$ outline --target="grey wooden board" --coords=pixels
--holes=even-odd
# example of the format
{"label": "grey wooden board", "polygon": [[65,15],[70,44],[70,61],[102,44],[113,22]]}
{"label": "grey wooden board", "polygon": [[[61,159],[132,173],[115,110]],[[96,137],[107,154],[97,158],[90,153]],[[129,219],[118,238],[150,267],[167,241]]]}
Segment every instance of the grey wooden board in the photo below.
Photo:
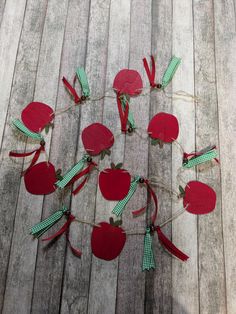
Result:
{"label": "grey wooden board", "polygon": [[[153,1],[102,0],[24,1],[2,0],[0,4],[0,87],[1,101],[0,134],[1,138],[0,189],[1,208],[0,233],[0,307],[3,313],[162,313],[207,313],[236,314],[235,257],[236,219],[234,207],[235,201],[235,112],[236,92],[235,53],[236,47],[234,2],[229,0],[212,1],[208,0],[184,1],[169,0]],[[81,260],[72,255],[63,236],[51,246],[31,239],[28,233],[29,227],[56,210],[62,203],[57,194],[44,197],[31,195],[26,192],[19,173],[28,166],[25,160],[9,160],[8,153],[10,149],[28,150],[38,145],[17,137],[10,126],[12,117],[18,117],[26,104],[34,100],[45,102],[57,110],[73,104],[61,81],[62,75],[72,81],[76,66],[84,66],[88,75],[93,96],[99,96],[111,87],[115,75],[120,69],[128,67],[136,69],[141,73],[145,87],[149,84],[142,64],[142,57],[149,57],[152,51],[157,61],[157,80],[159,81],[172,54],[182,57],[182,63],[172,83],[168,88],[169,92],[182,89],[203,99],[200,104],[167,98],[161,93],[154,92],[149,96],[132,99],[131,106],[137,126],[145,130],[150,118],[159,111],[173,112],[178,118],[180,123],[179,141],[187,152],[212,144],[219,146],[221,163],[212,167],[207,166],[184,172],[182,177],[185,182],[196,178],[214,187],[217,193],[217,206],[215,211],[209,215],[198,217],[185,213],[162,230],[180,248],[191,257],[186,264],[172,258],[161,248],[156,236],[153,241],[157,269],[153,272],[142,273],[141,268],[143,236],[128,236],[126,245],[119,258],[111,262],[100,261],[92,255],[90,245],[91,226],[75,223],[71,226],[70,237],[73,244],[84,252]],[[46,136],[47,150],[51,161],[65,173],[84,153],[80,135],[84,127],[94,122],[103,122],[117,135],[120,124],[115,99],[107,98],[76,107],[64,114],[56,116],[54,129]],[[134,134],[130,136],[117,136],[110,156],[101,161],[96,157],[100,170],[111,162],[124,161],[124,166],[133,174],[154,176],[176,191],[179,183],[176,175],[181,164],[181,152],[177,146],[164,145],[163,150]],[[88,183],[77,197],[65,196],[64,202],[80,219],[97,222],[109,219],[114,203],[103,200],[97,184],[98,173],[94,170]],[[145,215],[133,220],[130,210],[140,208],[146,201],[146,189],[139,189],[129,203],[123,214],[124,229],[145,228]],[[180,201],[172,200],[168,192],[160,187],[155,187],[159,202],[158,222],[162,222],[182,206]],[[49,235],[58,229],[58,224],[46,233]]]}

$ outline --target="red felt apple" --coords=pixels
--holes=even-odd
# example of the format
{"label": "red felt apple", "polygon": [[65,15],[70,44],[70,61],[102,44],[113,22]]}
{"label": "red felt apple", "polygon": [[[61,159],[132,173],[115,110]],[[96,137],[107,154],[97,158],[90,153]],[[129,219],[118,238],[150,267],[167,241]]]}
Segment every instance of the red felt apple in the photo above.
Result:
{"label": "red felt apple", "polygon": [[149,123],[148,130],[147,130],[150,137],[154,140],[153,144],[155,144],[155,140],[158,144],[158,141],[164,143],[162,142],[170,143],[177,139],[179,132],[179,126],[177,118],[174,115],[162,112],[160,112],[153,117]]}
{"label": "red felt apple", "polygon": [[29,193],[39,195],[43,195],[53,193],[56,189],[55,184],[57,181],[57,175],[54,166],[49,162],[40,162],[32,167],[25,173],[24,178],[25,185],[26,189]]}
{"label": "red felt apple", "polygon": [[128,193],[130,188],[131,178],[131,177],[128,171],[124,169],[121,169],[122,165],[123,164],[119,164],[117,165],[111,164],[111,168],[104,169],[100,174],[99,177],[99,186],[102,194],[105,199],[113,201],[118,201],[123,199]]}
{"label": "red felt apple", "polygon": [[115,78],[113,83],[113,87],[117,93],[122,94],[127,94],[131,96],[135,96],[140,94],[142,92],[143,84],[142,79],[139,73],[135,70],[124,69],[120,71],[119,71]]}
{"label": "red felt apple", "polygon": [[214,209],[216,205],[216,194],[214,190],[209,186],[201,182],[197,181],[190,181],[186,186],[184,191],[183,200],[183,204],[185,208],[187,206],[186,210],[191,213],[194,214],[207,214],[214,210]]}
{"label": "red felt apple", "polygon": [[50,125],[54,117],[54,113],[52,108],[47,105],[43,103],[37,102],[32,102],[27,105],[23,111],[22,110],[21,117],[22,121],[27,128],[32,131],[37,133],[42,131],[46,126]]}
{"label": "red felt apple", "polygon": [[[121,252],[125,244],[126,240],[126,235],[123,229],[115,224],[110,224],[106,222],[101,222],[99,227],[96,225],[93,229],[91,237],[91,245],[93,254],[98,258],[109,261],[115,259]],[[113,223],[113,219],[110,219],[110,222]]]}
{"label": "red felt apple", "polygon": [[100,123],[94,123],[86,127],[82,132],[82,141],[85,149],[88,153],[89,154],[93,156],[101,154],[103,158],[105,154],[110,154],[109,148],[114,144],[114,137],[112,133],[107,127]]}

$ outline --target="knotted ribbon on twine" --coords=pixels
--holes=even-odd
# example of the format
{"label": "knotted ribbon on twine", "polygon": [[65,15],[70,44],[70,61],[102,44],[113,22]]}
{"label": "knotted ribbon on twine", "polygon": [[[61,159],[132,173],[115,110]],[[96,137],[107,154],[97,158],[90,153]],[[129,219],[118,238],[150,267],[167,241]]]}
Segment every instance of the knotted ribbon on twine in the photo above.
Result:
{"label": "knotted ribbon on twine", "polygon": [[[73,184],[76,181],[82,177],[86,175],[85,179],[83,180],[75,190],[72,191],[73,195],[75,195],[80,191],[87,181],[88,179],[88,175],[97,164],[96,163],[92,161],[88,161],[89,155],[85,154],[81,160],[70,170],[65,174],[61,180],[59,180],[55,183],[57,187],[61,188],[62,189],[66,186]],[[89,164],[83,171],[86,162],[90,163]]]}
{"label": "knotted ribbon on twine", "polygon": [[65,87],[69,93],[72,97],[73,99],[75,104],[81,103],[80,102],[81,100],[76,91],[74,87],[69,83],[65,77],[63,77],[62,80]]}
{"label": "knotted ribbon on twine", "polygon": [[83,96],[87,98],[90,96],[90,90],[88,81],[87,76],[85,72],[84,68],[81,67],[76,70],[76,74],[74,78],[74,83],[75,85],[76,78],[76,76],[79,81],[82,89]]}
{"label": "knotted ribbon on twine", "polygon": [[62,206],[62,208],[54,213],[50,216],[44,220],[39,223],[35,225],[31,228],[30,233],[34,236],[38,238],[42,235],[56,223],[60,220],[67,211],[67,208],[64,206]]}
{"label": "knotted ribbon on twine", "polygon": [[146,229],[146,232],[144,238],[144,247],[142,263],[142,268],[143,272],[145,270],[155,269],[155,262],[153,250],[152,243],[152,239],[151,230],[148,226]]}
{"label": "knotted ribbon on twine", "polygon": [[19,131],[26,136],[35,140],[44,141],[44,140],[43,136],[39,133],[33,132],[28,129],[19,119],[16,119],[12,121],[12,125]]}
{"label": "knotted ribbon on twine", "polygon": [[162,78],[162,80],[161,84],[159,84],[155,83],[156,68],[155,61],[153,56],[151,56],[151,67],[149,67],[148,63],[146,58],[143,59],[143,64],[147,75],[149,80],[150,86],[153,88],[164,89],[171,81],[181,61],[181,59],[174,56],[172,58]]}
{"label": "knotted ribbon on twine", "polygon": [[219,162],[218,158],[217,160],[218,154],[216,147],[217,146],[210,146],[198,152],[188,153],[184,153],[183,156],[183,168],[191,168],[200,164],[204,163],[213,159],[218,163],[220,163]]}
{"label": "knotted ribbon on twine", "polygon": [[71,224],[76,218],[70,212],[67,216],[67,220],[66,222],[56,233],[49,237],[42,239],[42,241],[50,241],[57,238],[64,233],[66,233],[66,238],[72,252],[72,253],[78,257],[81,257],[82,253],[79,249],[73,247],[70,241],[69,236],[69,229]]}
{"label": "knotted ribbon on twine", "polygon": [[122,215],[123,211],[129,200],[130,200],[137,188],[140,178],[141,177],[137,176],[132,180],[129,191],[125,198],[117,203],[112,212],[114,214],[118,217]]}
{"label": "knotted ribbon on twine", "polygon": [[21,173],[22,176],[31,168],[34,166],[37,161],[39,157],[41,152],[45,152],[45,142],[43,141],[40,142],[40,146],[39,148],[29,152],[19,153],[21,152],[11,151],[9,152],[9,156],[11,157],[22,158],[27,157],[34,154],[33,158],[28,168]]}
{"label": "knotted ribbon on twine", "polygon": [[116,96],[117,102],[117,104],[120,118],[121,124],[121,131],[125,133],[127,132],[127,125],[129,114],[129,104],[128,100],[123,97],[125,96],[117,92],[117,98]]}
{"label": "knotted ribbon on twine", "polygon": [[[128,122],[132,130],[133,130],[137,127],[135,127],[135,123],[133,114],[129,109],[128,114]],[[128,103],[129,105],[129,100],[126,95],[121,95],[120,97],[123,111],[125,111],[127,104]],[[127,125],[127,120],[126,123]]]}

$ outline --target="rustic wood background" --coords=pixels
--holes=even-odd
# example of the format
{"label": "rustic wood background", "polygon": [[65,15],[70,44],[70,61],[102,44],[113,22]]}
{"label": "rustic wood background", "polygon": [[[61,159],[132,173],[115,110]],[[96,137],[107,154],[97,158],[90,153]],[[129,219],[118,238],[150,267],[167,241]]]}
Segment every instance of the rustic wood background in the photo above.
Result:
{"label": "rustic wood background", "polygon": [[[213,314],[236,313],[236,264],[235,260],[236,234],[235,187],[236,117],[235,113],[236,97],[236,71],[235,0],[64,0],[0,0],[0,135],[1,139],[0,190],[1,209],[0,230],[0,308],[4,314],[49,313],[84,313],[121,314],[158,313],[193,314],[200,313]],[[38,196],[28,194],[20,177],[21,170],[27,165],[21,160],[13,161],[8,158],[8,150],[13,149],[28,149],[36,146],[17,139],[10,125],[11,118],[20,116],[21,110],[32,100],[42,101],[57,109],[72,103],[61,81],[63,74],[71,80],[77,66],[84,66],[88,75],[93,96],[102,95],[112,84],[114,76],[120,69],[129,67],[139,70],[147,86],[147,81],[142,64],[142,58],[152,53],[157,57],[157,75],[159,80],[173,53],[182,58],[182,62],[168,91],[182,90],[200,97],[203,101],[198,104],[181,100],[172,100],[160,93],[134,99],[131,105],[138,126],[145,129],[151,116],[160,111],[172,112],[178,117],[180,124],[179,140],[187,152],[201,148],[211,143],[219,146],[221,167],[201,168],[184,172],[184,180],[198,179],[213,186],[217,192],[218,199],[216,211],[200,218],[186,213],[164,228],[165,232],[192,258],[186,263],[182,263],[166,254],[155,238],[154,245],[157,267],[154,272],[141,272],[141,265],[143,242],[143,236],[130,236],[119,259],[109,262],[99,260],[91,255],[90,240],[91,226],[74,224],[71,229],[72,242],[84,251],[81,260],[73,256],[62,236],[53,246],[47,246],[29,236],[29,227],[59,208],[58,195]],[[108,97],[56,117],[54,129],[46,137],[48,153],[51,161],[65,172],[82,156],[83,148],[80,138],[81,130],[91,122],[101,121],[116,133],[120,125],[115,100]],[[179,182],[176,177],[182,158],[179,147],[166,145],[163,150],[150,146],[147,141],[134,134],[126,137],[118,136],[112,151],[112,156],[100,162],[100,167],[107,166],[110,161],[118,162],[123,161],[132,174],[155,175],[177,190]],[[76,215],[83,219],[97,222],[108,219],[114,203],[104,201],[97,187],[97,174],[93,173],[90,181],[78,196],[66,199],[66,203]],[[146,196],[144,189],[140,189],[129,203],[123,218],[125,229],[144,225],[145,217],[132,218],[130,210],[143,204]],[[160,205],[159,221],[163,221],[181,207],[181,202],[173,202],[168,193],[157,188]]]}

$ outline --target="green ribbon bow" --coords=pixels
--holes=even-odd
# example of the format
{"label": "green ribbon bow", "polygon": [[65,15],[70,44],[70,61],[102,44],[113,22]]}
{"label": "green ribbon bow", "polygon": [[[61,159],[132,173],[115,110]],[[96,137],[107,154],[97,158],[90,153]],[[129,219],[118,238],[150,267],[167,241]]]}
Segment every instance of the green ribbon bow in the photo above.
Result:
{"label": "green ribbon bow", "polygon": [[88,82],[87,76],[85,72],[84,68],[78,68],[76,72],[77,77],[81,85],[82,90],[83,94],[85,97],[89,97],[90,95],[90,90]]}
{"label": "green ribbon bow", "polygon": [[[133,114],[129,109],[128,117],[128,121],[131,128],[134,129],[136,128]],[[123,110],[125,110],[126,104],[128,101],[129,103],[129,100],[126,95],[123,95],[120,97],[121,101]]]}
{"label": "green ribbon bow", "polygon": [[34,139],[41,141],[45,141],[44,140],[43,136],[39,133],[36,133],[29,130],[19,119],[16,119],[12,121],[13,126],[22,133],[26,136],[31,138]]}
{"label": "green ribbon bow", "polygon": [[87,155],[85,154],[82,159],[65,174],[61,180],[59,180],[55,183],[57,187],[61,188],[62,190],[71,180],[71,179],[83,169],[89,155]]}
{"label": "green ribbon bow", "polygon": [[155,269],[155,262],[153,250],[152,244],[152,240],[151,231],[149,227],[147,228],[146,229],[146,233],[144,239],[144,247],[142,264],[142,268],[143,272],[145,270]]}
{"label": "green ribbon bow", "polygon": [[62,206],[62,208],[44,220],[39,223],[35,225],[30,229],[30,233],[36,237],[38,238],[42,235],[49,229],[57,222],[60,220],[67,210],[68,209],[64,206]]}
{"label": "green ribbon bow", "polygon": [[203,163],[209,161],[218,157],[218,154],[216,149],[213,149],[199,156],[194,157],[190,159],[186,162],[183,162],[183,168],[191,168],[198,165]]}
{"label": "green ribbon bow", "polygon": [[181,61],[181,59],[174,56],[173,56],[163,76],[162,81],[162,88],[164,88],[169,84],[173,77]]}
{"label": "green ribbon bow", "polygon": [[117,203],[113,210],[112,209],[112,213],[116,215],[117,217],[121,216],[124,209],[124,208],[133,195],[137,188],[138,183],[140,178],[141,177],[137,176],[132,180],[129,191],[125,198]]}

